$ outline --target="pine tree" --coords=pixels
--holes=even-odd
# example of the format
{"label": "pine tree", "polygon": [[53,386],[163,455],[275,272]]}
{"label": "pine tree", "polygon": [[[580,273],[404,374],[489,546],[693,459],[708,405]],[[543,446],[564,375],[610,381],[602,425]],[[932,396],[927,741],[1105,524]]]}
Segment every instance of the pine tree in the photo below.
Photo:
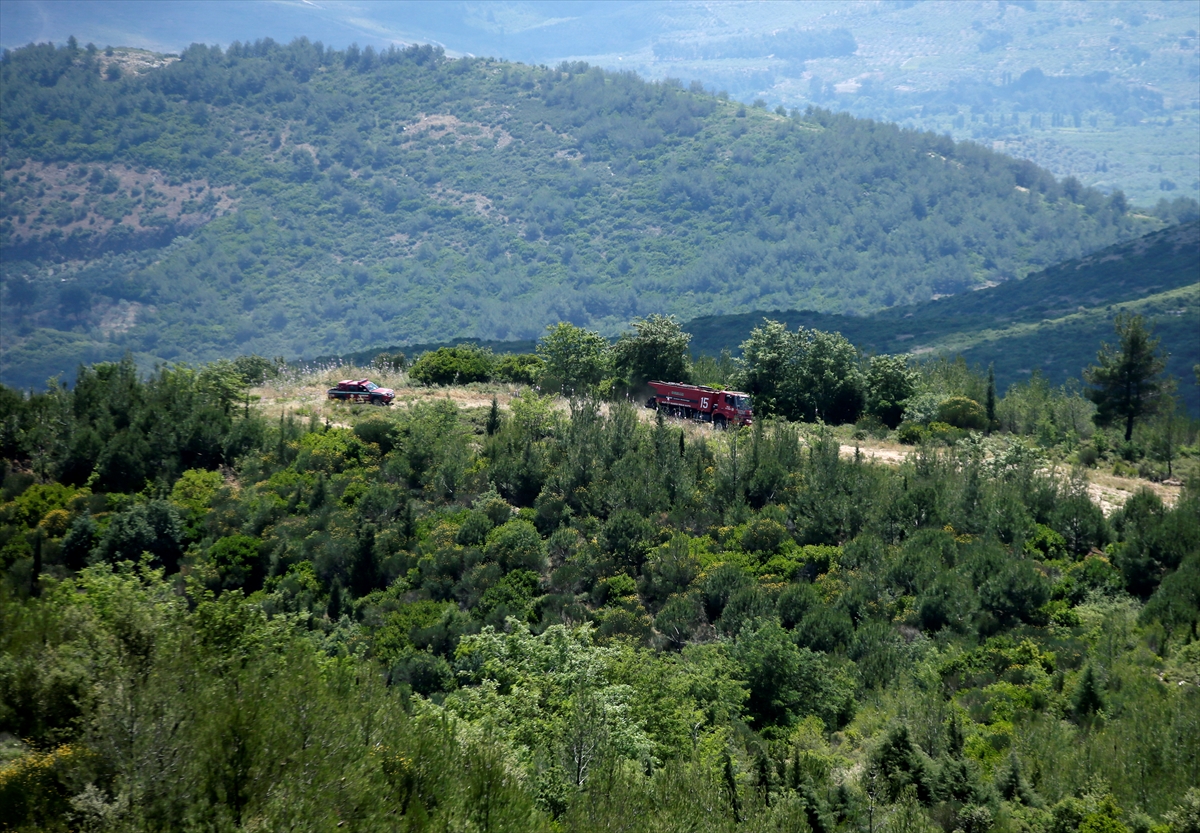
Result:
{"label": "pine tree", "polygon": [[1085,719],[1097,714],[1104,709],[1105,705],[1102,694],[1102,685],[1095,672],[1093,666],[1089,664],[1085,670],[1076,689],[1073,704],[1076,716]]}
{"label": "pine tree", "polygon": [[1116,317],[1115,328],[1120,341],[1116,349],[1105,343],[1097,355],[1097,363],[1084,371],[1084,379],[1094,387],[1085,393],[1097,406],[1096,420],[1099,425],[1106,426],[1121,419],[1125,425],[1125,442],[1131,442],[1134,424],[1138,418],[1156,412],[1167,388],[1161,378],[1166,361],[1159,349],[1159,340],[1152,337],[1141,316],[1132,316],[1122,313]]}
{"label": "pine tree", "polygon": [[962,756],[964,745],[964,734],[958,719],[957,713],[952,713],[948,732],[949,736],[949,751],[951,755],[956,758]]}
{"label": "pine tree", "polygon": [[489,437],[493,435],[500,429],[500,413],[496,396],[493,396],[490,409],[485,426],[486,433]]}
{"label": "pine tree", "polygon": [[340,582],[335,582],[331,589],[326,609],[326,614],[329,620],[336,623],[341,617],[343,610],[343,591]]}
{"label": "pine tree", "polygon": [[727,751],[723,759],[723,770],[724,784],[729,800],[735,823],[740,824],[742,819],[737,782],[731,757]]}
{"label": "pine tree", "polygon": [[1040,807],[1042,802],[1030,786],[1025,778],[1021,769],[1019,760],[1015,753],[1010,754],[1005,766],[997,772],[996,785],[1002,797],[1009,801],[1019,801],[1027,806]]}
{"label": "pine tree", "polygon": [[770,762],[765,752],[760,751],[757,756],[756,761],[756,782],[763,799],[765,805],[769,808],[771,801],[770,795],[771,781]]}
{"label": "pine tree", "polygon": [[996,423],[996,393],[995,384],[994,365],[989,365],[985,408],[987,424],[987,431],[990,433]]}

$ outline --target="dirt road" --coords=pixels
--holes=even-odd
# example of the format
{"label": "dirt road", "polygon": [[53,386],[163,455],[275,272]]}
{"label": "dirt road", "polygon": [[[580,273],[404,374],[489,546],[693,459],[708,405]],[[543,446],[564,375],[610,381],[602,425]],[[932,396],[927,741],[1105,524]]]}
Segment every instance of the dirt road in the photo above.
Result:
{"label": "dirt road", "polygon": [[[448,400],[462,408],[482,408],[491,406],[493,395],[501,409],[507,409],[511,400],[521,392],[520,386],[490,386],[439,388],[411,385],[406,374],[382,374],[371,369],[343,367],[333,368],[296,380],[274,380],[251,390],[257,406],[269,415],[290,414],[303,417],[312,415],[340,426],[345,426],[347,404],[328,400],[325,392],[340,379],[368,377],[382,386],[394,388],[396,395],[394,407],[438,400]],[[1174,505],[1182,488],[1139,479],[1123,477],[1092,469],[1088,473],[1090,497],[1108,516],[1138,491],[1146,487],[1157,494],[1167,506]],[[890,466],[899,466],[913,450],[899,444],[868,440],[856,445],[842,444],[839,451],[843,457],[851,458],[858,452],[867,460]],[[691,436],[713,435],[713,426],[693,421],[670,418],[669,422],[684,429]],[[652,422],[657,415],[651,409],[638,408],[642,421]],[[556,406],[565,411],[569,406],[566,400],[559,399]],[[607,404],[601,410],[607,413]]]}

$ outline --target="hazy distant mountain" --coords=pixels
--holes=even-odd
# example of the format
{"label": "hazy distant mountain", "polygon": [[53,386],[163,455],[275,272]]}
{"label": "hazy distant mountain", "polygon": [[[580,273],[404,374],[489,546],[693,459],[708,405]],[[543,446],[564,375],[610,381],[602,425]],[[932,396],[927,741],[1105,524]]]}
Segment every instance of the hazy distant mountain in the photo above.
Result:
{"label": "hazy distant mountain", "polygon": [[636,71],[648,79],[682,78],[748,103],[760,97],[771,107],[803,108],[810,104],[976,140],[1108,191],[1120,187],[1135,204],[1200,197],[1200,23],[1193,3],[1150,0],[1086,4],[1071,0],[876,2],[741,2],[615,0],[523,2],[359,2],[355,0],[178,0],[160,5],[133,0],[8,0],[0,6],[0,43],[9,48],[48,40],[62,43],[73,33],[81,41],[177,53],[193,42],[223,45],[268,37],[283,43],[301,35],[337,48],[433,43],[452,55],[471,54],[552,66],[565,59]]}
{"label": "hazy distant mountain", "polygon": [[331,51],[302,40],[288,46],[192,47],[178,61],[136,51],[41,46],[9,52],[0,64],[0,154],[3,158],[3,375],[22,383],[131,350],[143,360],[201,360],[252,352],[293,357],[465,336],[499,339],[530,338],[560,319],[614,332],[638,314],[671,313],[684,317],[782,307],[860,314],[1013,278],[1159,227],[1162,221],[1130,211],[1128,203],[984,148],[824,111],[786,115],[575,63],[552,71],[479,59],[447,60],[435,49]]}

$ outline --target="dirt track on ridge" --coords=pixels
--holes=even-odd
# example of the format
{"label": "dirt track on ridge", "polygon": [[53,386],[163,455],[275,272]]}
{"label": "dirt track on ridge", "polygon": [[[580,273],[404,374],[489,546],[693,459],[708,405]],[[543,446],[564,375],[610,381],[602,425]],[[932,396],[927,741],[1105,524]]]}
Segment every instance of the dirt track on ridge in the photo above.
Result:
{"label": "dirt track on ridge", "polygon": [[[501,409],[508,409],[511,400],[521,392],[520,386],[501,386],[488,390],[471,387],[434,388],[409,384],[406,374],[391,374],[358,368],[331,368],[319,374],[312,374],[300,381],[273,381],[250,390],[258,408],[270,415],[289,414],[300,416],[316,415],[334,425],[346,427],[346,404],[328,400],[325,392],[343,378],[368,376],[382,386],[394,388],[396,395],[394,407],[446,399],[461,408],[489,408],[494,396]],[[1108,515],[1119,508],[1138,491],[1144,488],[1156,492],[1167,506],[1174,505],[1181,491],[1180,486],[1118,476],[1092,469],[1088,473],[1090,498]],[[866,460],[889,466],[900,466],[911,452],[909,448],[892,443],[865,441],[856,445],[840,444],[840,454],[851,459],[859,452]],[[682,428],[694,438],[713,432],[711,425],[668,417],[668,423]],[[639,407],[639,417],[646,422],[652,422],[657,415],[651,410]],[[565,399],[558,399],[555,406],[565,412],[570,406]],[[609,406],[603,405],[602,412],[607,413]]]}

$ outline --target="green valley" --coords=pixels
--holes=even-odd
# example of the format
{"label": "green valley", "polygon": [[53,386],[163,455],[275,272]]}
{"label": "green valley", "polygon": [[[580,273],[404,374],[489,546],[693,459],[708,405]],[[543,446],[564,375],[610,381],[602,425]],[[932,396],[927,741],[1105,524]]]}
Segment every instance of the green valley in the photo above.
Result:
{"label": "green valley", "polygon": [[469,58],[449,61],[435,48],[334,51],[302,40],[285,47],[266,41],[220,49],[193,46],[176,61],[124,50],[42,45],[6,52],[0,66],[3,77],[3,305],[0,378],[24,386],[72,373],[79,361],[114,360],[129,352],[143,368],[160,361],[203,361],[249,353],[298,357],[468,337],[498,340],[534,337],[561,319],[614,333],[633,316],[659,312],[686,317],[777,308],[861,314],[1012,279],[1162,227],[1165,221],[1132,211],[1120,193],[1109,196],[972,144],[818,110],[790,113],[740,105],[699,91],[567,63],[553,69]]}

